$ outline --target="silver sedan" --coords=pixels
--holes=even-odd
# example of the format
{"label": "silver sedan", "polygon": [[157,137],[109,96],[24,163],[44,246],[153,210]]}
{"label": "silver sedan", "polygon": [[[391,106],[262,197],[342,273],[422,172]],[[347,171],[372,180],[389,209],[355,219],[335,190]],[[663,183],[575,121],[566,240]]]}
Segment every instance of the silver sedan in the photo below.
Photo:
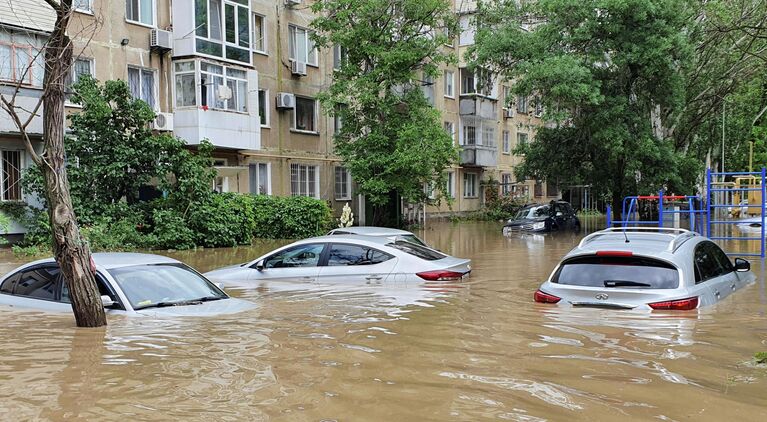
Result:
{"label": "silver sedan", "polygon": [[594,233],[584,238],[579,245],[567,254],[549,277],[534,294],[535,302],[566,304],[577,306],[622,309],[689,310],[716,303],[755,280],[748,261],[738,258],[732,263],[725,253],[712,241],[696,233],[681,229],[635,228],[613,228]]}
{"label": "silver sedan", "polygon": [[[255,304],[243,300],[232,298],[193,269],[176,260],[158,255],[131,253],[95,253],[92,257],[96,267],[96,281],[107,313],[121,313],[130,315],[157,316],[207,316],[233,313],[255,308]],[[52,257],[23,265],[0,278],[0,304],[13,307],[58,312],[72,312],[67,284]]]}
{"label": "silver sedan", "polygon": [[452,257],[430,248],[393,237],[380,237],[356,235],[332,235],[306,239],[290,244],[243,264],[218,269],[204,274],[210,279],[230,287],[251,287],[263,280],[283,280],[316,283],[354,283],[363,284],[439,282],[460,280],[468,276],[471,270],[470,260]]}

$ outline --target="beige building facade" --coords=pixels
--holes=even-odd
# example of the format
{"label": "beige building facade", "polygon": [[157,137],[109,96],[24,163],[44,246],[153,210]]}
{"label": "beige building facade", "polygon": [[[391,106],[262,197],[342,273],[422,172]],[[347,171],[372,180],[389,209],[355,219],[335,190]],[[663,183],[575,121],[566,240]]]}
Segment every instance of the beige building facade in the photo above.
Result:
{"label": "beige building facade", "polygon": [[[73,0],[76,8],[69,30],[77,57],[72,68],[72,81],[87,72],[99,80],[120,79],[127,81],[133,95],[146,101],[158,115],[152,127],[159,131],[171,131],[194,148],[203,138],[215,145],[214,162],[218,175],[213,189],[274,195],[304,195],[326,200],[338,212],[348,202],[360,221],[365,222],[365,198],[355,192],[353,178],[333,153],[333,134],[340,123],[324,113],[315,97],[330,85],[339,50],[314,48],[311,38],[311,0]],[[482,81],[488,76],[470,74],[462,58],[457,66],[446,67],[423,91],[443,114],[444,125],[461,149],[460,162],[447,169],[451,202],[434,206],[412,205],[404,209],[434,215],[471,212],[481,208],[489,181],[501,182],[493,187],[508,195],[526,196],[531,200],[547,200],[557,195],[556,187],[516,180],[512,172],[521,159],[510,153],[520,142],[533,142],[542,111],[534,98],[509,98],[508,83],[493,80],[490,89]],[[41,61],[32,59],[36,47],[41,47],[56,18],[43,0],[0,0],[0,90],[7,94],[19,81],[18,69],[30,68],[21,84],[21,102],[33,103],[40,94],[43,70]],[[0,113],[0,149],[3,177],[1,201],[27,200],[19,185],[20,171],[28,165],[17,130],[5,113]],[[472,2],[456,0],[454,6],[462,27],[453,44],[444,46],[461,58],[473,41]],[[35,118],[32,133],[37,140],[42,137],[42,122]],[[67,111],[78,112],[73,104]]]}

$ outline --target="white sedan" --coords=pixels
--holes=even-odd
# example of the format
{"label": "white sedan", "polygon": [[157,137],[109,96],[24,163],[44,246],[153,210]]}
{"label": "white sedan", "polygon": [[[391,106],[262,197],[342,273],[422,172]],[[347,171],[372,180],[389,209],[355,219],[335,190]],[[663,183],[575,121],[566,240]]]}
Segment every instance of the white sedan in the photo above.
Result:
{"label": "white sedan", "polygon": [[263,280],[279,280],[315,283],[348,283],[366,284],[439,282],[460,280],[468,276],[471,270],[470,260],[452,257],[430,248],[394,237],[380,237],[357,235],[331,235],[306,239],[290,244],[243,264],[218,269],[204,274],[210,279],[230,287],[251,287]]}
{"label": "white sedan", "polygon": [[[133,253],[95,253],[92,258],[96,266],[96,281],[107,313],[120,313],[132,315],[171,316],[203,316],[229,314],[255,308],[254,303],[229,297],[226,293],[190,267],[174,259],[157,255]],[[25,309],[33,309],[57,312],[72,312],[69,296],[69,290],[57,264],[52,257],[23,265],[0,278],[0,304]]]}

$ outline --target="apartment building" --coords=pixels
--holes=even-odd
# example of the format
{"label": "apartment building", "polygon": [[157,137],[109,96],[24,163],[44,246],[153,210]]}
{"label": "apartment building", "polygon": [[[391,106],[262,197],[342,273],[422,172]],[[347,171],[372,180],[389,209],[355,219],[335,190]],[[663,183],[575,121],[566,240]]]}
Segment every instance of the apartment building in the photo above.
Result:
{"label": "apartment building", "polygon": [[[100,80],[126,79],[134,96],[145,100],[157,113],[153,129],[173,132],[194,148],[205,138],[214,144],[215,190],[280,195],[304,195],[326,200],[337,212],[349,202],[359,221],[365,222],[365,199],[354,192],[353,177],[333,153],[332,137],[341,123],[321,111],[316,95],[329,86],[341,52],[337,49],[318,50],[311,41],[311,0],[74,0],[75,11],[69,30],[75,46],[72,81],[86,73]],[[424,212],[434,214],[463,213],[481,208],[486,181],[499,181],[503,194],[525,195],[540,200],[556,195],[556,188],[531,181],[515,181],[513,171],[520,159],[510,153],[518,143],[533,141],[541,110],[534,98],[509,98],[509,84],[467,70],[463,55],[473,42],[472,17],[475,2],[455,0],[454,5],[463,30],[449,46],[461,59],[458,65],[444,68],[440,77],[423,85],[424,93],[443,114],[444,126],[462,149],[459,163],[447,170],[452,205],[428,206]],[[40,95],[43,72],[41,60],[33,61],[35,48],[42,47],[56,17],[43,0],[0,0],[0,91],[9,92],[26,65],[33,70],[24,74],[19,102],[33,103]],[[27,199],[19,183],[21,170],[28,165],[18,133],[9,118],[0,112],[0,159],[2,174],[2,201],[18,201]],[[42,138],[42,122],[36,117],[31,127],[35,140]],[[67,112],[77,112],[76,105],[70,105]]]}

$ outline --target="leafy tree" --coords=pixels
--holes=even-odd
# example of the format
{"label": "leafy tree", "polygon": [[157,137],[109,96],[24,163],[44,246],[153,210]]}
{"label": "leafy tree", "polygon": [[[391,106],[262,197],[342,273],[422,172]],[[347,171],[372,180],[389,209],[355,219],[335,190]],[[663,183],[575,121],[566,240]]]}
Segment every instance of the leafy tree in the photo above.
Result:
{"label": "leafy tree", "polygon": [[382,208],[390,201],[390,195],[393,191],[409,202],[426,200],[424,184],[442,186],[447,182],[443,170],[458,158],[451,136],[443,130],[439,111],[431,107],[420,88],[438,75],[439,66],[456,60],[442,47],[449,39],[446,33],[456,33],[456,22],[448,0],[319,0],[311,7],[319,16],[311,24],[316,29],[315,42],[320,47],[340,47],[342,59],[329,89],[317,96],[325,111],[340,118],[344,125],[334,138],[335,151],[344,161],[358,185],[359,190],[376,209],[374,220],[380,221]]}
{"label": "leafy tree", "polygon": [[477,22],[476,47],[471,53],[475,64],[492,70],[515,83],[514,92],[523,95],[537,94],[542,96],[550,126],[538,130],[535,141],[518,148],[516,153],[525,155],[523,164],[517,168],[517,176],[531,176],[567,184],[591,184],[597,192],[611,197],[616,209],[625,195],[643,192],[653,192],[663,187],[673,191],[691,192],[696,163],[676,151],[673,141],[658,134],[653,120],[658,109],[677,110],[684,99],[684,80],[680,69],[689,62],[692,52],[686,32],[695,13],[686,0],[541,0],[527,3],[501,2],[481,7]]}

